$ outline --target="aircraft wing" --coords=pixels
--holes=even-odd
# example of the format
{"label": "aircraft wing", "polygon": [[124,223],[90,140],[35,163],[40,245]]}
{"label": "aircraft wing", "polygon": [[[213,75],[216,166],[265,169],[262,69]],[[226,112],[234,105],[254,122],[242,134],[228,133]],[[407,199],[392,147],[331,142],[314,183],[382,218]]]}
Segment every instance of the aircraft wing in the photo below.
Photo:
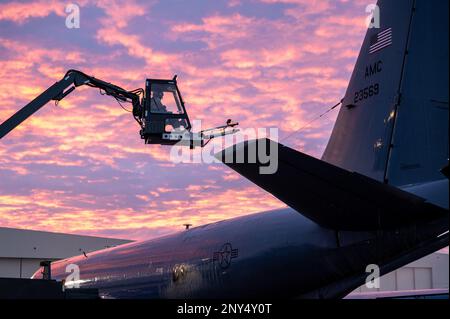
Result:
{"label": "aircraft wing", "polygon": [[[448,215],[448,210],[427,202],[422,198],[354,172],[350,172],[267,139],[260,139],[241,143],[217,153],[216,157],[237,172],[276,197],[300,213],[324,227],[339,230],[369,230],[390,229],[409,224],[430,220]],[[255,156],[248,156],[253,152],[259,152],[265,145],[265,150],[277,150],[278,157],[270,159],[277,161],[277,171],[273,174],[261,174],[260,168],[265,166],[274,165],[273,161],[265,165],[257,159],[252,162]]]}

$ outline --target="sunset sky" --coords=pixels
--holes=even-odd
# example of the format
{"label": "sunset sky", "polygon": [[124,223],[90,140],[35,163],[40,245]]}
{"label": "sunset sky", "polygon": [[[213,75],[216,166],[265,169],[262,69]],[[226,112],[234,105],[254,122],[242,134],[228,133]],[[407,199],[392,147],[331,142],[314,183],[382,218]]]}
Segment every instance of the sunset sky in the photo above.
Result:
{"label": "sunset sky", "polygon": [[[79,69],[86,73],[129,89],[143,87],[146,78],[172,78],[175,73],[191,119],[201,119],[204,126],[222,125],[229,118],[239,121],[242,128],[278,128],[281,143],[320,158],[329,137],[337,112],[332,113],[285,140],[282,138],[296,131],[343,97],[365,33],[366,7],[371,0],[163,0],[137,1],[84,0],[72,2],[80,6],[80,29],[70,29],[65,26],[67,1],[0,1],[0,123],[6,119],[63,76],[68,69]],[[146,239],[182,229],[184,223],[201,224],[282,207],[284,204],[221,164],[173,164],[169,158],[170,147],[145,145],[140,138],[138,124],[111,97],[101,96],[96,89],[80,87],[57,106],[50,103],[0,141],[0,226],[133,239]]]}

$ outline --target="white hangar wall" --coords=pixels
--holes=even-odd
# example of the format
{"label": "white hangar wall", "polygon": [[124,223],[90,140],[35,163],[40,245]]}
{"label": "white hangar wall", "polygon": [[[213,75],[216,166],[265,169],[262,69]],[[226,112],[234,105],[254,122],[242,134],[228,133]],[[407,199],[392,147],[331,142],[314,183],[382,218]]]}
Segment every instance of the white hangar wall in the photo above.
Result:
{"label": "white hangar wall", "polygon": [[130,242],[129,240],[77,235],[8,228],[0,227],[0,278],[29,278],[39,267],[40,262],[46,260],[54,260],[61,259],[94,251],[123,244]]}

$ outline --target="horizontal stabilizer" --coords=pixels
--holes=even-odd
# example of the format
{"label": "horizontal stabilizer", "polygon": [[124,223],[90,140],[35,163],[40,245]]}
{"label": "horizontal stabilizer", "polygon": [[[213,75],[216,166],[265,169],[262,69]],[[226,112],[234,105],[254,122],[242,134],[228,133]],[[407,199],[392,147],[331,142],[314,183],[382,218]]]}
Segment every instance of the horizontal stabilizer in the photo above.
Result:
{"label": "horizontal stabilizer", "polygon": [[[422,198],[354,172],[350,172],[267,139],[261,139],[240,143],[214,155],[228,166],[305,216],[324,227],[339,230],[374,230],[395,228],[448,215],[448,210],[442,208],[427,202]],[[277,171],[272,174],[261,174],[261,168],[275,165],[265,160],[259,160],[260,156],[256,156],[260,151],[273,161],[277,161]],[[264,150],[276,150],[275,154],[269,154]]]}

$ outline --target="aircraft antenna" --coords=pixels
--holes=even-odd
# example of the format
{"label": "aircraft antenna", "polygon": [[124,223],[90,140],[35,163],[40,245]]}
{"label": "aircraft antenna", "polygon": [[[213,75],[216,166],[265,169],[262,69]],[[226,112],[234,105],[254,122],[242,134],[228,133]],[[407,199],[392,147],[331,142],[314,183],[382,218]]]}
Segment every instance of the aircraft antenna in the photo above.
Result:
{"label": "aircraft antenna", "polygon": [[316,117],[297,130],[291,133],[280,140],[280,141],[284,141],[297,134],[308,127],[314,122],[318,120],[335,109],[342,104],[343,100],[342,98],[338,103],[329,108],[324,112],[323,112]]}

